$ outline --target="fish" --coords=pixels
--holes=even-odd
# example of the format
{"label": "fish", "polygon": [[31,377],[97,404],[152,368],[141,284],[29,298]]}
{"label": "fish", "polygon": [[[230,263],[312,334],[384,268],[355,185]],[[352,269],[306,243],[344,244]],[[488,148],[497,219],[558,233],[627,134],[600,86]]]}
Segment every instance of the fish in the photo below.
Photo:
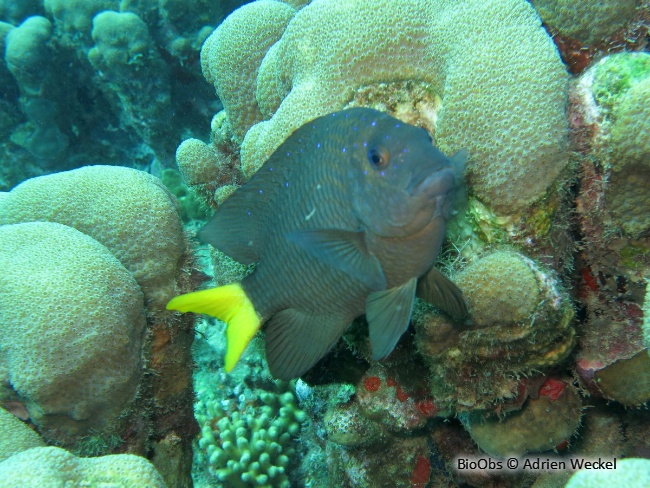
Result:
{"label": "fish", "polygon": [[177,296],[166,305],[169,310],[207,314],[226,322],[225,371],[231,372],[256,332],[265,324],[266,356],[270,372],[276,378],[287,380],[299,377],[323,358],[357,317],[366,314],[373,360],[382,360],[390,354],[409,325],[417,290],[418,295],[459,320],[469,313],[461,289],[434,267],[457,196],[462,193],[466,150],[462,150],[449,158],[434,146],[427,131],[370,108],[356,107],[321,116],[296,129],[245,184],[228,197],[197,236],[243,265],[256,264],[254,271],[239,282]]}

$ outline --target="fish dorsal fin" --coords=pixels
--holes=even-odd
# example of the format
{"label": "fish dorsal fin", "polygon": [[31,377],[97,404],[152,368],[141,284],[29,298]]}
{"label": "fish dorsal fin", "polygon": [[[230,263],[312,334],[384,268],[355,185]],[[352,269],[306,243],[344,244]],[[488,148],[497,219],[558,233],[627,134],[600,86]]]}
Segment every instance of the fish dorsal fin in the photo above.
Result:
{"label": "fish dorsal fin", "polygon": [[294,309],[286,309],[276,314],[269,320],[266,332],[266,352],[269,368],[273,376],[283,380],[287,380],[298,377],[307,371],[326,354],[341,336],[350,323],[329,315],[314,315]]}
{"label": "fish dorsal fin", "polygon": [[287,233],[286,238],[297,245],[322,262],[345,273],[362,282],[372,290],[381,290],[386,288],[386,279],[380,264],[376,257],[369,252],[366,245],[363,232],[350,231],[338,229],[307,229]]}
{"label": "fish dorsal fin", "polygon": [[407,328],[409,324],[413,306],[417,281],[415,277],[400,286],[387,290],[371,293],[366,300],[366,316],[369,326],[369,333],[373,360],[383,359],[391,353],[399,339]]}
{"label": "fish dorsal fin", "polygon": [[263,217],[264,208],[268,203],[261,200],[256,185],[244,185],[226,199],[218,209],[213,217],[201,230],[198,235],[200,240],[210,244],[242,264],[248,265],[259,261],[260,235],[260,221]]}
{"label": "fish dorsal fin", "polygon": [[467,317],[468,313],[468,306],[461,290],[450,280],[437,269],[434,266],[429,272],[420,278],[417,289],[417,296],[447,313],[451,315],[456,319],[461,320]]}

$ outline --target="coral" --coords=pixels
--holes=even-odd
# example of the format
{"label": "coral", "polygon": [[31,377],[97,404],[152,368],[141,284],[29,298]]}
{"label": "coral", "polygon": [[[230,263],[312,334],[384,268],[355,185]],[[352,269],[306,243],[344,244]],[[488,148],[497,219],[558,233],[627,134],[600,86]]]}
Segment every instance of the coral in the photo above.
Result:
{"label": "coral", "polygon": [[[590,391],[598,395],[618,402],[628,406],[641,406],[650,401],[650,359],[646,348],[628,358],[630,347],[617,350],[607,340],[611,340],[616,336],[609,330],[603,330],[603,340],[598,343],[602,351],[599,355],[594,353],[594,349],[589,350],[589,345],[585,345],[581,350],[578,357],[577,370]],[[635,345],[637,350],[641,347],[637,328],[630,336],[630,342]],[[620,357],[604,359],[604,353],[618,353]],[[617,325],[623,329],[625,324],[618,323]],[[630,334],[629,326],[626,333]],[[617,339],[622,339],[621,333]],[[592,329],[587,332],[593,334]]]}
{"label": "coral", "polygon": [[286,3],[268,0],[261,0],[243,6],[228,16],[225,20],[206,41],[202,49],[201,58],[204,76],[208,82],[213,84],[228,114],[228,122],[232,130],[233,135],[241,141],[250,127],[264,118],[256,100],[258,70],[268,50],[282,35],[295,10]]}
{"label": "coral", "polygon": [[109,430],[134,398],[141,374],[141,354],[145,325],[143,295],[133,277],[105,247],[93,239],[70,227],[50,222],[31,222],[21,224],[0,226],[0,266],[3,270],[0,282],[3,292],[0,296],[0,321],[4,326],[1,338],[3,399],[18,401],[24,404],[32,420],[47,437],[60,441],[85,434],[91,429]]}
{"label": "coral", "polygon": [[3,434],[0,438],[0,462],[16,453],[21,452],[34,447],[41,447],[46,445],[38,435],[26,424],[3,408],[0,408],[0,429]]}
{"label": "coral", "polygon": [[371,488],[381,486],[389,486],[397,488],[425,487],[430,475],[429,450],[425,436],[408,436],[406,437],[393,437],[379,448],[350,448],[340,447],[335,444],[330,444],[327,451],[330,471],[330,478],[336,481],[327,486]]}
{"label": "coral", "polygon": [[605,57],[593,66],[588,77],[593,77],[591,81],[592,85],[590,90],[599,107],[609,113],[619,104],[619,99],[636,83],[648,77],[650,70],[650,55],[646,53],[618,53]]}
{"label": "coral", "polygon": [[13,0],[0,0],[0,18],[4,19],[9,22],[15,25],[19,24],[27,17],[31,15],[42,14],[42,0],[24,0],[20,2],[16,2]]}
{"label": "coral", "polygon": [[636,10],[641,4],[641,0],[611,0],[596,2],[589,0],[531,0],[531,2],[545,23],[558,30],[564,35],[574,38],[586,44],[592,44],[604,41],[615,32],[624,28],[626,24],[632,20]]}
{"label": "coral", "polygon": [[165,169],[161,175],[161,181],[170,192],[175,196],[178,202],[181,217],[184,222],[195,220],[207,220],[211,214],[210,210],[196,195],[193,190],[187,187],[182,180],[182,176],[178,171],[171,169]]}
{"label": "coral", "polygon": [[110,10],[118,7],[118,1],[114,0],[43,0],[43,5],[46,11],[53,19],[62,43],[69,47],[73,48],[80,45],[86,47],[92,43],[91,34],[93,17],[97,14],[105,10]]}
{"label": "coral", "polygon": [[169,121],[172,117],[170,69],[159,54],[149,33],[147,25],[133,12],[102,11],[93,18],[92,39],[96,45],[87,52],[88,59],[99,75],[100,85],[109,100],[113,97],[112,105],[123,108],[120,117],[123,126],[132,127],[145,143],[158,150],[160,154],[172,154],[175,141],[171,138]]}
{"label": "coral", "polygon": [[[73,169],[91,161],[97,164],[121,164],[141,169],[153,165],[158,176],[158,164],[167,167],[173,165],[174,150],[179,140],[188,137],[207,137],[210,118],[221,105],[216,102],[211,88],[202,78],[199,57],[200,46],[217,24],[244,0],[216,2],[205,0],[147,2],[140,0],[25,0],[18,2],[5,0],[0,3],[0,37],[4,37],[5,30],[16,30],[8,57],[0,61],[0,78],[3,88],[0,98],[0,130],[13,134],[4,143],[3,154],[9,165],[22,168],[23,177],[11,175],[6,187],[11,187],[26,178],[57,170]],[[111,43],[120,36],[107,31],[118,23],[130,33],[121,47]],[[118,63],[119,55],[138,54],[132,50],[137,46],[146,48],[127,65]],[[96,30],[97,42],[92,37],[94,17],[104,21]],[[7,70],[9,62],[26,69],[20,72],[14,68],[15,79]],[[93,53],[94,64],[88,61],[91,49]],[[101,52],[110,54],[106,59],[101,56]],[[114,15],[101,15],[112,10]]]}
{"label": "coral", "polygon": [[[435,119],[437,145],[448,154],[465,146],[470,154],[469,176],[476,196],[502,213],[518,213],[543,196],[565,166],[566,124],[564,115],[566,74],[550,39],[543,30],[535,13],[527,2],[518,0],[492,0],[489,4],[472,0],[460,3],[443,0],[407,2],[317,0],[302,8],[290,19],[284,33],[282,22],[265,31],[269,39],[282,35],[264,54],[246,36],[244,45],[227,25],[250,25],[257,29],[264,28],[258,19],[264,5],[280,11],[280,6],[264,2],[256,2],[236,12],[207,40],[202,53],[202,63],[207,79],[215,84],[220,97],[238,101],[231,104],[224,101],[232,135],[246,134],[241,145],[242,171],[249,177],[293,130],[314,117],[343,108],[354,99],[354,90],[409,80],[426,84],[441,102],[438,112],[427,114]],[[221,78],[218,71],[227,61],[234,71]],[[260,115],[251,116],[258,106],[265,119],[248,128]],[[235,79],[249,79],[245,90],[239,90]],[[480,14],[485,8],[495,13],[487,18]],[[255,90],[250,89],[250,82],[256,79]]]}
{"label": "coral", "polygon": [[166,486],[161,476],[152,464],[144,458],[129,454],[112,455],[94,458],[79,458],[68,452],[57,447],[36,447],[17,454],[0,463],[0,485],[5,487],[20,486],[107,486],[118,488],[136,487],[165,488]]}
{"label": "coral", "polygon": [[503,418],[485,418],[485,414],[479,411],[462,414],[461,419],[473,439],[483,451],[492,456],[503,457],[510,455],[520,456],[530,452],[539,452],[549,450],[561,445],[570,439],[580,424],[582,406],[580,398],[576,390],[568,384],[567,380],[548,378],[539,390],[537,398],[529,398],[520,410],[508,414]]}
{"label": "coral", "polygon": [[145,298],[156,306],[164,305],[176,292],[176,280],[185,248],[185,244],[176,202],[159,180],[149,174],[128,168],[104,166],[90,166],[79,169],[31,179],[14,188],[2,201],[0,209],[0,224],[14,223],[38,220],[56,222],[73,227],[99,241],[109,249],[135,277],[145,294]]}
{"label": "coral", "polygon": [[12,141],[26,149],[37,159],[62,157],[68,145],[68,138],[58,127],[56,123],[58,108],[52,100],[53,91],[48,82],[48,78],[53,67],[51,46],[52,24],[46,17],[33,16],[28,18],[19,26],[9,31],[6,38],[5,61],[9,70],[16,80],[22,96],[20,102],[22,110],[27,119],[12,135]]}
{"label": "coral", "polygon": [[354,401],[347,404],[334,404],[330,405],[324,417],[324,423],[327,434],[329,440],[337,444],[348,447],[356,447],[373,444],[377,443],[382,436],[382,429],[378,423],[367,418],[362,413],[358,402]]}
{"label": "coral", "polygon": [[266,391],[258,391],[237,409],[233,410],[234,404],[225,405],[217,399],[199,391],[199,401],[196,407],[196,416],[201,426],[201,436],[198,444],[202,454],[209,464],[208,471],[213,480],[234,487],[258,486],[285,487],[290,486],[286,471],[295,452],[293,440],[299,432],[301,424],[306,420],[306,415],[297,407],[295,397],[290,391],[279,394]]}
{"label": "coral", "polygon": [[617,459],[617,469],[603,470],[582,470],[575,473],[569,480],[564,488],[608,488],[612,486],[624,486],[632,488],[641,488],[650,485],[650,460],[642,458]]}
{"label": "coral", "polygon": [[419,350],[432,373],[431,388],[434,402],[443,412],[480,408],[487,409],[507,399],[517,399],[520,387],[519,375],[557,364],[568,356],[575,344],[575,331],[571,324],[573,313],[571,303],[553,273],[518,253],[511,251],[497,251],[484,256],[468,266],[453,278],[463,292],[469,304],[472,323],[470,327],[461,328],[420,303],[413,318],[417,333],[416,340]]}
{"label": "coral", "polygon": [[646,184],[650,179],[650,142],[647,136],[650,132],[650,55],[645,55],[647,63],[643,78],[632,85],[620,99],[613,113],[614,121],[611,128],[610,150],[612,151],[612,170],[610,178],[610,185],[606,198],[606,203],[613,217],[628,235],[636,239],[650,228],[650,198]]}
{"label": "coral", "polygon": [[176,158],[179,169],[186,183],[191,186],[205,184],[219,179],[220,171],[216,153],[212,150],[210,146],[197,139],[187,139],[180,144],[176,152]]}
{"label": "coral", "polygon": [[423,399],[415,398],[407,392],[395,376],[391,375],[391,370],[387,370],[376,363],[367,371],[355,389],[357,393],[355,401],[361,414],[365,418],[377,423],[381,426],[381,430],[373,429],[379,433],[383,430],[395,433],[403,433],[413,431],[424,427],[428,419],[436,410],[427,413]]}

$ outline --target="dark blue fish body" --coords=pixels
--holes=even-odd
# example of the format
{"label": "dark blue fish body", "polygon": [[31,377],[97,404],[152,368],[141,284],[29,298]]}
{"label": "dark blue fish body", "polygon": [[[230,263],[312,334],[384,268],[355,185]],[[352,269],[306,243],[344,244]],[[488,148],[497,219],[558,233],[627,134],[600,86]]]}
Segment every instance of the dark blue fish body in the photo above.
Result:
{"label": "dark blue fish body", "polygon": [[[426,132],[373,109],[353,108],[314,119],[294,132],[247,183],[225,202],[199,236],[243,264],[258,262],[256,270],[233,289],[237,298],[197,292],[173,299],[168,308],[211,313],[229,322],[228,349],[235,348],[235,363],[256,328],[266,322],[267,357],[272,374],[284,380],[301,375],[327,353],[355,317],[367,314],[373,357],[379,360],[390,353],[409,322],[418,278],[426,275],[422,290],[437,305],[459,317],[466,313],[465,303],[459,290],[433,267],[441,245],[457,188],[461,185],[464,155],[448,158],[434,147]],[[237,307],[248,309],[248,321],[241,326],[243,341],[231,329]],[[238,303],[224,306],[230,313],[213,304],[196,305],[206,300]]]}

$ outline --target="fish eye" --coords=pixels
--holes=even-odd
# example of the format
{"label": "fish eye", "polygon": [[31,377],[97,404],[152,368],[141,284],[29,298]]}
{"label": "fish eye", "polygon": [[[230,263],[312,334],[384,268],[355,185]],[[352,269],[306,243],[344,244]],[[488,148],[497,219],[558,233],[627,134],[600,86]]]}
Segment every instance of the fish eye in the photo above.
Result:
{"label": "fish eye", "polygon": [[379,169],[385,168],[387,166],[389,157],[387,153],[373,146],[368,151],[368,159],[370,163],[374,168]]}

